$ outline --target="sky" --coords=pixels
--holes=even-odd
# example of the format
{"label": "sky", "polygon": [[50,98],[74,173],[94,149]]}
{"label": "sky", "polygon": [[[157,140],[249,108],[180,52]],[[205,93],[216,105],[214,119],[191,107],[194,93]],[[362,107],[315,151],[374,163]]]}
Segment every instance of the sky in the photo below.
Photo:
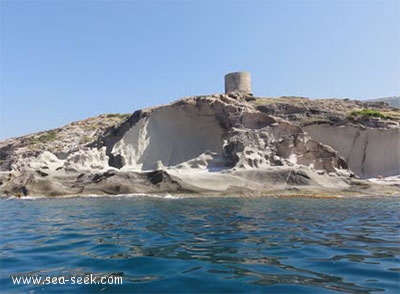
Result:
{"label": "sky", "polygon": [[0,140],[62,126],[73,121],[105,113],[129,113],[142,108],[167,103],[186,96],[224,92],[224,74],[236,71],[249,71],[252,76],[252,88],[254,95],[267,97],[290,95],[320,98],[328,97],[366,99],[400,95],[400,0],[246,0],[151,1],[42,0],[38,1],[0,0]]}

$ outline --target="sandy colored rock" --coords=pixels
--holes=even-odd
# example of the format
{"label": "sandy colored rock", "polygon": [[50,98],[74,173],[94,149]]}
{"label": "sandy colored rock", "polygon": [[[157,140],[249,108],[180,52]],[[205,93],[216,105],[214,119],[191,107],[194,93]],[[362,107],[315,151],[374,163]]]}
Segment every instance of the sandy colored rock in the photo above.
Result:
{"label": "sandy colored rock", "polygon": [[[279,195],[283,193],[309,195],[379,194],[400,195],[399,166],[399,121],[396,116],[398,110],[380,105],[380,111],[392,114],[391,118],[381,119],[353,116],[349,113],[350,109],[367,107],[361,102],[335,99],[319,101],[311,101],[305,98],[262,99],[238,93],[184,98],[170,104],[136,111],[131,116],[105,115],[74,123],[59,129],[7,140],[0,143],[0,195],[46,195],[50,196],[65,195],[146,193],[182,193],[268,195]],[[394,176],[390,181],[373,180],[365,181],[358,178],[377,177]]]}

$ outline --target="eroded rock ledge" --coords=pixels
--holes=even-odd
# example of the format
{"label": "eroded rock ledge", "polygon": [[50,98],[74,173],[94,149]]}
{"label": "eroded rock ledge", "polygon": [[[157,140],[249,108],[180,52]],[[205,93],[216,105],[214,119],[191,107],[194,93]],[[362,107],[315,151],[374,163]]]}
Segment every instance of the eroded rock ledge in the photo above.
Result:
{"label": "eroded rock ledge", "polygon": [[68,195],[146,193],[261,194],[349,194],[400,194],[399,184],[395,181],[383,186],[357,178],[392,176],[400,175],[400,147],[399,110],[380,104],[376,105],[382,113],[391,113],[380,117],[367,117],[352,113],[356,109],[368,109],[372,107],[359,101],[332,99],[320,100],[292,97],[263,99],[236,93],[184,98],[170,104],[137,111],[131,115],[105,115],[74,123],[58,129],[4,141],[0,143],[0,195]]}

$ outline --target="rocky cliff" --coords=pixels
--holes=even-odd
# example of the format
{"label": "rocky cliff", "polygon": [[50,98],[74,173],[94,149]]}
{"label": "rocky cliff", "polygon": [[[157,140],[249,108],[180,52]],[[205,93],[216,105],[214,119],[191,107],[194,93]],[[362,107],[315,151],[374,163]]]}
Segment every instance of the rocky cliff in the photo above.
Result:
{"label": "rocky cliff", "polygon": [[277,115],[290,121],[295,124],[300,126],[314,139],[321,143],[332,147],[344,158],[353,172],[361,178],[382,177],[400,175],[400,146],[399,109],[390,107],[385,102],[364,102],[352,100],[330,99],[311,100],[297,97],[287,97],[278,99],[259,99],[257,109],[265,113]]}
{"label": "rocky cliff", "polygon": [[372,193],[399,194],[399,187],[396,181],[381,188],[372,183],[357,178],[400,175],[399,132],[400,111],[383,103],[367,104],[357,101],[333,99],[313,100],[296,97],[285,97],[264,99],[236,93],[184,98],[170,104],[137,111],[131,115],[105,115],[73,123],[62,128],[0,142],[0,195],[68,195],[91,194],[152,193],[259,194],[310,194],[315,195],[349,193]]}

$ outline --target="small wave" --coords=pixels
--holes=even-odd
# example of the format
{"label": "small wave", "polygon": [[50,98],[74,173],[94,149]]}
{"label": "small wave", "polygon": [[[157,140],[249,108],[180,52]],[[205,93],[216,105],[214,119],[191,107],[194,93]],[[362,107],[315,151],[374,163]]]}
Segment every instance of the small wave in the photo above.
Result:
{"label": "small wave", "polygon": [[186,197],[182,196],[175,196],[177,195],[173,196],[175,195],[165,194],[167,195],[159,195],[155,196],[156,198],[171,199],[180,199],[187,198],[187,195]]}
{"label": "small wave", "polygon": [[0,199],[5,200],[28,200],[51,199],[58,199],[79,198],[100,198],[129,198],[146,197],[164,199],[181,199],[191,197],[189,196],[180,196],[168,194],[163,195],[161,194],[155,194],[135,193],[130,194],[108,195],[98,195],[94,194],[80,195],[68,195],[52,197],[37,195],[39,196],[0,196]]}
{"label": "small wave", "polygon": [[127,197],[125,198],[134,197],[147,197],[163,199],[180,199],[187,198],[190,196],[180,196],[168,194],[168,193],[163,195],[161,194],[150,194],[140,193],[137,193],[133,194],[119,195],[116,197]]}
{"label": "small wave", "polygon": [[1,196],[0,199],[5,200],[16,200],[14,199],[21,200],[34,200],[47,198],[49,197],[41,196]]}

